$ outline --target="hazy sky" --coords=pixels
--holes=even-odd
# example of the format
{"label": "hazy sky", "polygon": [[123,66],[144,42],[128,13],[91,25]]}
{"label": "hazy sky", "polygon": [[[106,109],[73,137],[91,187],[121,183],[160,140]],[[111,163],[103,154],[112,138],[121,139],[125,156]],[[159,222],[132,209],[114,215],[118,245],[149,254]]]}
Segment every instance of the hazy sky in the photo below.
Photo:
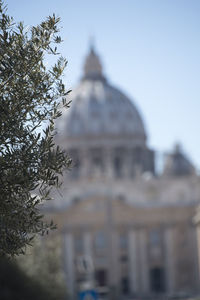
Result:
{"label": "hazy sky", "polygon": [[81,75],[83,60],[88,50],[90,36],[94,36],[96,49],[100,55],[104,66],[105,73],[110,82],[126,93],[136,104],[143,116],[149,137],[149,145],[158,151],[169,151],[178,140],[182,144],[184,150],[198,167],[200,170],[200,0],[70,0],[6,0],[5,2],[8,6],[8,12],[18,21],[23,20],[26,25],[34,25],[38,23],[50,14],[54,13],[62,18],[61,27],[61,35],[64,41],[60,50],[69,62],[66,72],[66,83],[69,88],[76,86]]}

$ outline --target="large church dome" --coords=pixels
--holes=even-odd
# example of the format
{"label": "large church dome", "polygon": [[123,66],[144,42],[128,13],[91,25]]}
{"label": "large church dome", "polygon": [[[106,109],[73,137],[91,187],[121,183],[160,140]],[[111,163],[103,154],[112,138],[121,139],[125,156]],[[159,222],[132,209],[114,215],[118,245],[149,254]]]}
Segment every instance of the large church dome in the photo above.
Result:
{"label": "large church dome", "polygon": [[68,138],[81,138],[86,137],[90,138],[107,137],[117,137],[121,136],[130,138],[139,141],[139,144],[145,144],[146,139],[146,135],[142,119],[137,109],[133,103],[129,98],[116,88],[111,86],[107,81],[102,72],[102,66],[99,58],[91,46],[90,52],[86,58],[84,69],[84,75],[78,87],[74,89],[71,95],[72,103],[70,109],[63,113],[63,116],[56,125],[60,136]]}
{"label": "large church dome", "polygon": [[97,174],[105,178],[105,174],[114,178],[118,178],[133,177],[139,171],[143,172],[147,171],[154,172],[154,152],[147,147],[146,140],[146,135],[142,119],[136,107],[130,99],[119,90],[109,84],[102,71],[102,66],[99,58],[92,47],[84,63],[84,73],[81,81],[71,94],[71,107],[63,112],[62,116],[57,120],[55,125],[57,133],[55,137],[55,142],[63,147],[69,154],[72,158],[75,166],[70,174],[72,178],[90,178]]}

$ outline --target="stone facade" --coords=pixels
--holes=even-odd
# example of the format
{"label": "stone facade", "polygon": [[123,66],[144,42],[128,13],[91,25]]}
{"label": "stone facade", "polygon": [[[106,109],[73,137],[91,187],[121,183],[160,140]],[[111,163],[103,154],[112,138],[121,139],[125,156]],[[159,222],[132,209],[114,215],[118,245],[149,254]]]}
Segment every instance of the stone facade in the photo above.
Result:
{"label": "stone facade", "polygon": [[111,87],[103,74],[100,60],[92,48],[85,62],[83,79],[72,95],[72,106],[56,123],[56,142],[62,146],[73,158],[73,168],[64,175],[64,183],[62,187],[61,196],[56,192],[55,196],[56,200],[46,208],[47,215],[55,220],[58,225],[59,231],[63,241],[63,267],[66,274],[68,289],[73,296],[76,292],[80,283],[84,278],[81,263],[81,258],[86,258],[89,269],[91,264],[91,276],[96,279],[96,286],[101,293],[113,291],[119,295],[146,296],[160,294],[171,295],[183,293],[190,294],[198,293],[199,277],[197,242],[193,218],[196,207],[200,199],[200,178],[196,175],[194,167],[184,155],[179,147],[167,157],[165,171],[160,175],[155,174],[154,161],[154,151],[147,146],[147,135],[140,115],[134,104],[123,94],[118,89]]}

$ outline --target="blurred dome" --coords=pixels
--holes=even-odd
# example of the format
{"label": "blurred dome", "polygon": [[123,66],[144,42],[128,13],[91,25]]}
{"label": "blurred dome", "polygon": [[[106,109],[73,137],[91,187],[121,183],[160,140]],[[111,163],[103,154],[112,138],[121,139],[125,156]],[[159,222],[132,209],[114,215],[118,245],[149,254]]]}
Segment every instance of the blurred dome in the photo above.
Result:
{"label": "blurred dome", "polygon": [[102,67],[99,57],[91,46],[90,52],[86,58],[84,68],[84,75],[80,83],[77,88],[75,88],[71,94],[72,103],[70,109],[63,112],[63,116],[59,118],[56,124],[58,135],[63,138],[71,138],[96,137],[105,136],[110,137],[127,136],[130,138],[136,138],[140,140],[142,144],[145,144],[146,139],[146,135],[142,119],[135,106],[123,93],[109,84],[103,74]]}
{"label": "blurred dome", "polygon": [[174,146],[176,147],[175,148],[172,154],[167,155],[164,170],[164,174],[167,175],[171,176],[176,175],[174,176],[190,175],[195,173],[195,169],[191,162],[188,159],[183,153],[180,145],[178,144]]}

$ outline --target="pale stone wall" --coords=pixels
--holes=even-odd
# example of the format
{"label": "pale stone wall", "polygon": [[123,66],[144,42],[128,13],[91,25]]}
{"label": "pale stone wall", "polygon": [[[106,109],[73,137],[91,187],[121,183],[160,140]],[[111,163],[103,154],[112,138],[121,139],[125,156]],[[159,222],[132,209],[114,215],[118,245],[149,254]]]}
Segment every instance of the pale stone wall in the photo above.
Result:
{"label": "pale stone wall", "polygon": [[[65,263],[64,263],[71,294],[76,288],[76,267],[74,263],[76,255],[73,249],[75,233],[83,236],[83,254],[92,257],[96,270],[105,270],[107,274],[107,281],[111,286],[115,286],[120,290],[122,278],[128,278],[129,282],[130,292],[135,295],[151,295],[151,285],[150,272],[151,268],[158,267],[164,270],[165,294],[174,294],[182,291],[193,293],[198,290],[199,278],[196,235],[192,221],[195,211],[198,194],[198,187],[194,188],[195,192],[193,197],[191,191],[182,203],[178,195],[182,186],[187,190],[186,182],[198,183],[198,178],[177,180],[177,185],[164,178],[154,179],[152,185],[148,182],[144,183],[140,181],[131,184],[127,182],[116,184],[116,182],[101,182],[97,185],[96,180],[87,183],[87,187],[81,196],[81,191],[85,185],[85,180],[77,186],[72,185],[68,191],[70,195],[79,195],[79,201],[75,202],[68,200],[70,204],[66,207],[52,211],[53,217],[59,228],[63,233]],[[99,232],[104,232],[108,239],[106,248],[99,252],[95,251],[94,242],[95,235]],[[157,198],[156,203],[148,198],[148,192],[152,197],[161,191],[164,185],[166,192],[165,197],[160,202]],[[127,235],[128,241],[127,249],[120,250],[120,237],[122,233]],[[151,245],[151,233],[156,229],[159,233],[159,244]],[[173,204],[167,204],[167,198],[173,200]],[[127,187],[126,194],[124,186]]]}

